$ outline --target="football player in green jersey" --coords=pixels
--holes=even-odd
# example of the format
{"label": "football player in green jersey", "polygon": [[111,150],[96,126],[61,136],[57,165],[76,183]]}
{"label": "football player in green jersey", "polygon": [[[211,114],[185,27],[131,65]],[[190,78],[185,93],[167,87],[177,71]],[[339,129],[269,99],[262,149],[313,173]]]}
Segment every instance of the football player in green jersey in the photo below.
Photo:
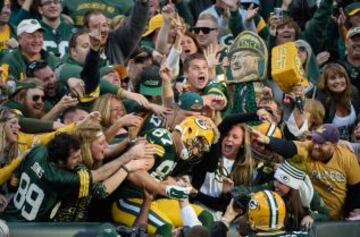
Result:
{"label": "football player in green jersey", "polygon": [[[141,208],[143,189],[169,198],[161,198],[152,202],[149,214],[149,223],[147,229],[150,234],[158,234],[166,237],[171,236],[171,227],[182,226],[183,224],[180,213],[180,207],[178,202],[170,199],[186,199],[191,192],[191,188],[187,187],[178,187],[179,183],[174,179],[169,178],[179,161],[190,162],[200,158],[204,152],[209,150],[210,146],[217,141],[218,133],[216,125],[208,118],[200,116],[190,116],[176,126],[174,131],[170,132],[168,129],[161,128],[150,130],[145,135],[148,142],[156,145],[158,151],[154,158],[154,165],[147,171],[143,170],[134,172],[129,175],[127,181],[122,185],[118,191],[118,200],[113,204],[112,215],[115,222],[127,225],[132,226]],[[205,225],[211,225],[212,219],[209,214],[199,207],[194,206],[195,211],[198,215],[199,220]]]}

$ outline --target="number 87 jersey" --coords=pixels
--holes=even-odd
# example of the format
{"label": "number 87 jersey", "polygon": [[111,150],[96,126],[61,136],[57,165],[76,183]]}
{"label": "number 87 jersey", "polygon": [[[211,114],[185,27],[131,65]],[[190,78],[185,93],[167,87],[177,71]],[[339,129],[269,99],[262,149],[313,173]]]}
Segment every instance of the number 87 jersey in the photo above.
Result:
{"label": "number 87 jersey", "polygon": [[149,173],[151,176],[159,180],[163,180],[172,172],[175,167],[177,163],[178,156],[177,156],[175,144],[173,140],[172,134],[167,129],[161,128],[157,128],[148,131],[145,133],[147,141],[152,144],[156,145],[157,149],[157,153],[155,155],[155,162]]}

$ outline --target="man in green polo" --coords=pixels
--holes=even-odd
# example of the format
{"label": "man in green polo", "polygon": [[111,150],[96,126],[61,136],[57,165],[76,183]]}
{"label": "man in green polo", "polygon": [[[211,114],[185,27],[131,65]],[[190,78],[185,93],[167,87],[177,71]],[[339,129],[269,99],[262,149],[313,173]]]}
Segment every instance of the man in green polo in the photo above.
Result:
{"label": "man in green polo", "polygon": [[44,44],[43,29],[40,24],[36,19],[28,19],[21,21],[17,28],[17,37],[19,44],[19,48],[4,56],[1,60],[1,64],[5,77],[5,81],[7,80],[6,76],[11,76],[15,78],[15,80],[21,80],[25,79],[26,73],[27,65],[35,61],[43,60],[47,62],[49,66],[53,69],[57,66],[58,62],[58,58],[51,53],[44,50],[43,49]]}

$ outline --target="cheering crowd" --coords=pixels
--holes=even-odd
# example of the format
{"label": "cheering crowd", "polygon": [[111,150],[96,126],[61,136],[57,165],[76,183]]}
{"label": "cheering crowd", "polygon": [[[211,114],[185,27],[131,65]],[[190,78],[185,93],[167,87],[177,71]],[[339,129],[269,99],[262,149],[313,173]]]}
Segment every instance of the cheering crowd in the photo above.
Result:
{"label": "cheering crowd", "polygon": [[106,223],[97,236],[186,236],[311,236],[311,229],[316,223],[332,221],[359,221],[360,215],[360,2],[348,0],[0,0],[0,236],[9,236],[12,230],[7,225],[12,222],[40,222],[45,229],[48,222],[68,223],[91,222]]}

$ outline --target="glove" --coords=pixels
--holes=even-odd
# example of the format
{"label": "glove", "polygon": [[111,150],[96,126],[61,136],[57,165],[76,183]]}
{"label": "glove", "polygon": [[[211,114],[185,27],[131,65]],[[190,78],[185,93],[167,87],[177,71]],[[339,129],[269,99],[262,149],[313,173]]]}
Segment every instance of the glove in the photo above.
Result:
{"label": "glove", "polygon": [[166,186],[166,196],[172,199],[176,199],[180,200],[187,199],[190,193],[192,188],[190,187],[182,187],[173,185],[170,185]]}

